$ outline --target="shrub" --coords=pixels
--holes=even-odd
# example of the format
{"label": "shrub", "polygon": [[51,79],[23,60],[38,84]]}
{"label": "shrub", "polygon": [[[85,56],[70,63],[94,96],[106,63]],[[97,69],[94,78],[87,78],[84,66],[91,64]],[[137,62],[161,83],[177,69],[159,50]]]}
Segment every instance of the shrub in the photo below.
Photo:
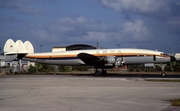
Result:
{"label": "shrub", "polygon": [[28,71],[30,73],[36,73],[37,72],[37,68],[34,66],[30,65]]}

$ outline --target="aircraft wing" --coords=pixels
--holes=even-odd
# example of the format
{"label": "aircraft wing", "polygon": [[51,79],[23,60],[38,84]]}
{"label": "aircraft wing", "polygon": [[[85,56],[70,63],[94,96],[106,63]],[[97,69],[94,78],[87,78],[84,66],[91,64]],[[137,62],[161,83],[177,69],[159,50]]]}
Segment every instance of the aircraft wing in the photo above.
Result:
{"label": "aircraft wing", "polygon": [[103,65],[104,63],[104,61],[100,59],[100,58],[90,54],[84,53],[80,53],[76,56],[83,61],[86,65],[94,65],[92,66],[99,65]]}

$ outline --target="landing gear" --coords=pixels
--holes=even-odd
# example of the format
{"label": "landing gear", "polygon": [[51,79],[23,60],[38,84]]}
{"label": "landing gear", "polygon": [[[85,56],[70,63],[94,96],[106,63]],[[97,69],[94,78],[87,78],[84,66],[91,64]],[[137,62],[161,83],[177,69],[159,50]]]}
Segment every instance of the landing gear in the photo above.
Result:
{"label": "landing gear", "polygon": [[166,65],[161,64],[163,65],[160,65],[162,71],[161,75],[162,77],[166,76],[166,74],[164,70],[165,66]]}
{"label": "landing gear", "polygon": [[162,71],[161,76],[165,77],[163,76],[166,76],[166,74],[167,73],[163,72]]}
{"label": "landing gear", "polygon": [[101,72],[100,71],[96,70],[94,74],[96,76],[100,76],[101,74]]}
{"label": "landing gear", "polygon": [[101,70],[103,71],[99,71],[97,68],[94,74],[95,76],[106,75],[107,75],[107,71],[103,69]]}
{"label": "landing gear", "polygon": [[101,75],[107,75],[107,71],[106,70],[102,70],[101,73]]}

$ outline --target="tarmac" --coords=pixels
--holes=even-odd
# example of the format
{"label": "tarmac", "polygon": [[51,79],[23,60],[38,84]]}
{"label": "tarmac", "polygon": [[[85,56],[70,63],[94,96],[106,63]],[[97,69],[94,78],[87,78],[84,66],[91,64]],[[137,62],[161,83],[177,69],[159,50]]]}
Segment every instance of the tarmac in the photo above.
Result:
{"label": "tarmac", "polygon": [[[0,111],[134,111],[180,111],[180,107],[172,106],[169,100],[176,99],[180,98],[180,82],[155,82],[145,81],[145,79],[150,79],[154,78],[163,79],[158,76],[156,78],[154,75],[142,76],[136,77],[138,76],[126,75],[110,75],[103,77],[96,77],[90,74],[71,74],[49,75],[32,75],[6,75],[0,76]],[[180,77],[171,76],[170,79],[180,79]],[[169,79],[168,77],[165,79]]]}

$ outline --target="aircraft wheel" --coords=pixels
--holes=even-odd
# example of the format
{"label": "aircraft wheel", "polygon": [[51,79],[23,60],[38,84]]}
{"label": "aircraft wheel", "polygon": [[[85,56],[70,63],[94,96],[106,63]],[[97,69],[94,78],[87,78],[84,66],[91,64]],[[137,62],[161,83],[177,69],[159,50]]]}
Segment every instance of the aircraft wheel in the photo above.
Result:
{"label": "aircraft wheel", "polygon": [[106,70],[102,70],[101,74],[103,75],[107,75],[107,71]]}
{"label": "aircraft wheel", "polygon": [[101,74],[101,72],[99,71],[95,71],[94,75],[96,76],[100,76]]}
{"label": "aircraft wheel", "polygon": [[163,73],[162,71],[161,76],[165,77],[166,75],[164,71]]}

